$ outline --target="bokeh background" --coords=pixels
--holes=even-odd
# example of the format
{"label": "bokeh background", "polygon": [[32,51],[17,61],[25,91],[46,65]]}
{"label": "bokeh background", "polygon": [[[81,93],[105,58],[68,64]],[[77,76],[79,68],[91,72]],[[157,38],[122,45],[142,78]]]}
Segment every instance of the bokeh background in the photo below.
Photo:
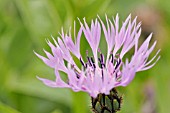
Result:
{"label": "bokeh background", "polygon": [[[130,85],[124,88],[122,87],[118,88],[120,94],[124,94],[124,101],[122,107],[121,113],[169,113],[170,111],[169,104],[170,106],[170,26],[170,0],[0,0],[0,113],[90,113],[90,99],[88,94],[82,92],[76,93],[68,89],[56,89],[50,88],[42,84],[36,77],[36,75],[47,78],[54,79],[54,75],[53,70],[46,66],[41,60],[37,58],[33,52],[33,49],[43,55],[42,47],[48,50],[50,50],[45,41],[46,38],[50,38],[52,34],[56,38],[62,26],[67,31],[71,25],[73,27],[73,21],[77,19],[78,16],[81,20],[85,16],[88,22],[92,19],[96,18],[98,13],[103,20],[106,13],[110,17],[115,16],[118,12],[122,21],[131,13],[133,17],[138,16],[138,21],[142,21],[142,34],[141,39],[146,38],[152,31],[154,35],[151,44],[155,40],[159,40],[156,49],[157,51],[161,47],[161,58],[154,68],[144,72],[137,73],[137,75]],[[89,48],[85,45],[83,49]]]}

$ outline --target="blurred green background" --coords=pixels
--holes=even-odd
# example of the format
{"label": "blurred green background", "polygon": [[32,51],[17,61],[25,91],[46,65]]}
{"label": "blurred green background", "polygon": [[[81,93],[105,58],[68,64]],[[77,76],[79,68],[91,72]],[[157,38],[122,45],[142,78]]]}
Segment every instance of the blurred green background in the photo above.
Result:
{"label": "blurred green background", "polygon": [[86,17],[88,21],[97,17],[97,13],[103,20],[105,13],[110,17],[113,16],[118,12],[122,22],[130,13],[134,16],[137,15],[139,21],[142,21],[142,27],[143,33],[141,38],[146,37],[151,32],[155,33],[152,40],[158,40],[157,50],[161,47],[161,58],[154,68],[144,72],[137,73],[137,75],[131,84],[124,88],[119,88],[119,92],[124,95],[124,101],[122,107],[121,113],[169,113],[170,111],[169,105],[170,105],[170,46],[169,42],[170,40],[170,0],[0,0],[0,113],[90,113],[90,99],[88,94],[82,92],[76,93],[68,89],[56,89],[50,88],[42,84],[36,77],[36,75],[47,78],[54,78],[53,70],[48,67],[39,59],[33,54],[33,50],[43,54],[42,48],[49,49],[45,41],[46,37],[51,40],[50,36],[52,35],[56,37],[63,26],[65,30],[69,30],[69,26],[73,26],[73,20],[77,21],[77,17],[81,18]]}

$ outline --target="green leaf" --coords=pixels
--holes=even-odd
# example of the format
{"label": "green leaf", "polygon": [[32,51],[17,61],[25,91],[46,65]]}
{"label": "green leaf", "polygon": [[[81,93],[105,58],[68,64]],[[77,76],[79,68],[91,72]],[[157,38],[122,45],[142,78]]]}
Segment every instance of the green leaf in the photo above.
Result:
{"label": "green leaf", "polygon": [[14,109],[9,106],[4,104],[1,102],[0,103],[0,113],[22,113]]}

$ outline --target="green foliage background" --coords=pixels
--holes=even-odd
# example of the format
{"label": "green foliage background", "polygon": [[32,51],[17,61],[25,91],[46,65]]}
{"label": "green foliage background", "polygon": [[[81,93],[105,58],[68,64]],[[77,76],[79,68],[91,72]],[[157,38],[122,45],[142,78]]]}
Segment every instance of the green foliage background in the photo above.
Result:
{"label": "green foliage background", "polygon": [[[140,12],[143,12],[141,16],[146,16],[147,12],[153,9],[156,10],[150,17],[150,19],[146,19],[144,22],[152,23],[152,18],[158,18],[160,19],[147,28],[157,28],[154,32],[154,40],[158,40],[158,44],[157,49],[161,47],[161,60],[157,63],[155,67],[147,71],[138,73],[132,83],[128,86],[124,88],[119,88],[119,92],[124,95],[124,101],[122,107],[121,113],[169,113],[170,97],[169,99],[170,91],[170,43],[169,45],[170,37],[170,4],[169,0],[0,0],[0,113],[90,113],[90,99],[88,94],[82,92],[76,93],[68,89],[56,89],[50,88],[42,84],[35,76],[38,75],[42,77],[54,79],[54,75],[53,70],[48,67],[39,59],[34,55],[33,50],[37,51],[41,54],[43,54],[42,48],[49,49],[44,39],[48,38],[51,40],[50,35],[57,37],[62,26],[66,30],[68,30],[70,26],[73,26],[73,21],[77,19],[78,16],[81,20],[84,16],[89,20],[96,18],[98,13],[103,20],[106,13],[110,17],[115,15],[118,12],[122,21],[131,13],[140,16],[141,13],[138,12],[138,7],[143,7]],[[144,10],[146,6],[149,10]],[[144,21],[140,17],[139,21]],[[148,110],[153,110],[153,112],[148,112]],[[85,41],[81,42],[85,45]],[[87,49],[86,45],[83,49]]]}

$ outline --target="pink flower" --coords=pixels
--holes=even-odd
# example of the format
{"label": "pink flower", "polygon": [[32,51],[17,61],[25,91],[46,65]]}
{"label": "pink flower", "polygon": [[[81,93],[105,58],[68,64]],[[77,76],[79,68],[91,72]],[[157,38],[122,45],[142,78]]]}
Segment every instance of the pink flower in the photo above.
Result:
{"label": "pink flower", "polygon": [[[45,64],[49,66],[55,70],[56,80],[54,81],[38,77],[44,84],[50,87],[70,88],[74,91],[83,91],[89,93],[91,97],[96,98],[98,94],[102,93],[108,95],[113,88],[120,86],[126,86],[132,81],[135,76],[137,72],[142,71],[149,69],[154,66],[157,61],[159,60],[160,56],[158,56],[160,49],[151,60],[148,60],[149,55],[153,50],[155,48],[156,42],[149,48],[149,43],[153,34],[151,33],[141,46],[138,46],[139,39],[141,32],[141,23],[136,22],[137,18],[131,21],[131,15],[128,16],[126,20],[122,23],[122,27],[119,27],[119,17],[117,14],[115,19],[111,20],[106,17],[106,26],[99,16],[94,21],[92,20],[90,26],[86,23],[85,17],[82,23],[79,19],[80,24],[80,28],[76,37],[75,24],[74,27],[74,36],[73,38],[70,31],[67,35],[62,29],[60,36],[56,41],[53,37],[54,43],[53,45],[48,39],[47,44],[51,47],[52,54],[44,50],[47,57],[44,57],[36,53],[35,54],[41,59],[42,59]],[[83,33],[85,37],[91,48],[93,55],[92,57],[88,56],[88,51],[86,57],[81,56],[80,49],[80,41],[81,40]],[[107,46],[107,54],[105,55],[100,51],[99,46],[101,35],[103,31]],[[124,57],[127,52],[132,49],[134,49],[134,53],[130,59]],[[61,71],[66,73],[68,77],[67,81],[62,80],[59,73]],[[74,55],[79,60],[82,65],[80,68],[77,64],[73,58]],[[72,40],[74,37],[75,41]],[[125,59],[125,62],[122,61]]]}

